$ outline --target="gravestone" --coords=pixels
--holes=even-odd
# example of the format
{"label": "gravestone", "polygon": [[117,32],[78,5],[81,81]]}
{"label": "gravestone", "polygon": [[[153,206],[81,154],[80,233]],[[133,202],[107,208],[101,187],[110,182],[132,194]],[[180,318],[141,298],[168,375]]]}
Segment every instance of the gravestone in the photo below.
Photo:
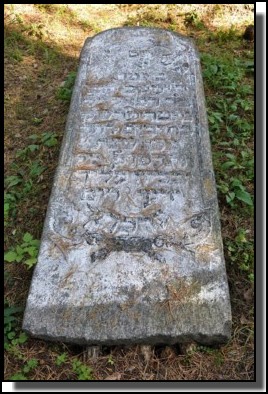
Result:
{"label": "gravestone", "polygon": [[204,344],[223,343],[230,337],[231,319],[229,295],[222,244],[217,198],[214,178],[201,72],[198,54],[190,39],[166,30],[142,28],[120,28],[106,31],[87,40],[82,51],[58,167],[48,208],[37,265],[35,269],[25,311],[23,326],[25,331],[39,338],[83,344],[122,344],[141,343],[150,344],[195,341]]}

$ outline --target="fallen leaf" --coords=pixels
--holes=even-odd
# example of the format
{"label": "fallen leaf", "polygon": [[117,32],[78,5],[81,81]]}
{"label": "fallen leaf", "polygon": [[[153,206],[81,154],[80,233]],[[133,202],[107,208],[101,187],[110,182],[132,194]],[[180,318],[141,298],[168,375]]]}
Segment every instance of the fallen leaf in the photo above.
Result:
{"label": "fallen leaf", "polygon": [[245,317],[243,314],[240,319],[240,323],[243,325],[245,325],[249,323],[249,322]]}
{"label": "fallen leaf", "polygon": [[189,342],[191,343],[184,343],[180,344],[180,349],[182,354],[184,355],[193,353],[196,349],[197,346],[196,345],[194,342]]}
{"label": "fallen leaf", "polygon": [[250,288],[249,289],[245,291],[243,295],[245,300],[247,301],[251,301],[252,300],[253,290],[254,289]]}
{"label": "fallen leaf", "polygon": [[131,372],[137,367],[135,366],[131,366],[125,370],[128,372]]}
{"label": "fallen leaf", "polygon": [[121,378],[121,373],[117,373],[119,372],[115,373],[111,375],[110,375],[103,380],[120,380]]}
{"label": "fallen leaf", "polygon": [[175,348],[173,348],[169,346],[164,346],[166,347],[162,350],[161,354],[161,358],[172,358],[176,357],[176,353],[174,349]]}

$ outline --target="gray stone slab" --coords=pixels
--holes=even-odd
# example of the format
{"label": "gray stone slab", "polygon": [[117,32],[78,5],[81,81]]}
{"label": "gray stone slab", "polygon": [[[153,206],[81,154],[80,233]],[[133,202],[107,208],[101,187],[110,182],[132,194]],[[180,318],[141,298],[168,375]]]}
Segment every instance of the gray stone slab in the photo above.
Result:
{"label": "gray stone slab", "polygon": [[24,317],[23,329],[32,335],[40,338],[84,344],[119,344],[142,343],[147,344],[195,341],[205,344],[222,343],[229,339],[231,327],[231,314],[211,153],[199,56],[191,40],[169,31],[144,28],[122,28],[105,31],[87,40],[82,51],[58,167],[46,216],[38,262],[34,272]]}

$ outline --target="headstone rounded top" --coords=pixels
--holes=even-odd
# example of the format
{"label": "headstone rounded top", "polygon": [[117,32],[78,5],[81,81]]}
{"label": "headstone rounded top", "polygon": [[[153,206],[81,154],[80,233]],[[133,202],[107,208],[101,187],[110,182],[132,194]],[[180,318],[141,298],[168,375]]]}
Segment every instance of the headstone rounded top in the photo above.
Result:
{"label": "headstone rounded top", "polygon": [[[124,27],[120,28],[112,28],[99,33],[92,37],[89,37],[86,41],[86,45],[96,46],[116,45],[118,48],[120,45],[122,50],[126,44],[133,48],[135,47],[141,49],[146,50],[146,48],[153,48],[158,49],[162,47],[168,49],[169,47],[177,51],[196,50],[194,42],[191,38],[186,36],[166,29],[143,27]],[[118,56],[120,56],[121,51],[119,51]]]}

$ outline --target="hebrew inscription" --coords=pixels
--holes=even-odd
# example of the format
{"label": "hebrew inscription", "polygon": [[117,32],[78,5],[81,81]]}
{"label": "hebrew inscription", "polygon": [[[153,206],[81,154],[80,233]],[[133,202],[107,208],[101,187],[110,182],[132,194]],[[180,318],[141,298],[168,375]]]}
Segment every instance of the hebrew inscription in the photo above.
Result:
{"label": "hebrew inscription", "polygon": [[[216,194],[199,61],[195,48],[189,39],[164,30],[137,28],[112,29],[87,40],[82,53],[59,164],[49,205],[38,263],[34,276],[24,319],[24,328],[34,335],[50,339],[60,338],[77,343],[124,343],[124,341],[157,343],[163,338],[170,342],[190,336],[206,343],[226,341],[230,330],[230,313],[228,289],[223,256]],[[41,324],[33,323],[33,306],[38,298],[41,311],[54,309],[53,324],[46,322],[45,314]],[[191,314],[195,310],[207,309],[200,318],[193,316],[194,329],[184,327],[184,319],[188,321],[187,311],[180,309],[185,303],[190,305]],[[159,306],[168,301],[173,303],[172,319],[184,316],[178,323],[171,322],[167,311]],[[211,309],[218,310],[208,323],[200,322],[206,314],[211,315]],[[101,326],[102,318],[114,331]],[[172,301],[180,292],[187,294],[186,299],[178,297]],[[48,286],[45,292],[40,295],[46,281]]]}

